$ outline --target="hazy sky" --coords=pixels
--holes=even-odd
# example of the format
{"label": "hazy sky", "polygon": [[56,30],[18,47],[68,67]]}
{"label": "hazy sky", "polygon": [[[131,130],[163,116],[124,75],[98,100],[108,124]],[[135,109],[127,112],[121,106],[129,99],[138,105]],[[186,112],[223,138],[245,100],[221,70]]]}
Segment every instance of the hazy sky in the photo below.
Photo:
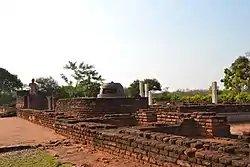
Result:
{"label": "hazy sky", "polygon": [[129,85],[134,79],[157,78],[164,87],[168,86],[172,89],[185,88],[208,88],[213,80],[219,81],[223,76],[223,69],[229,66],[237,56],[243,55],[245,51],[250,51],[250,0],[244,0],[15,0],[0,0],[0,66],[18,75],[24,83],[29,83],[32,78],[43,76],[51,76],[63,83],[59,75],[64,72],[63,67],[68,60],[83,61],[89,64],[93,64],[103,77],[108,81],[120,82],[125,86]]}

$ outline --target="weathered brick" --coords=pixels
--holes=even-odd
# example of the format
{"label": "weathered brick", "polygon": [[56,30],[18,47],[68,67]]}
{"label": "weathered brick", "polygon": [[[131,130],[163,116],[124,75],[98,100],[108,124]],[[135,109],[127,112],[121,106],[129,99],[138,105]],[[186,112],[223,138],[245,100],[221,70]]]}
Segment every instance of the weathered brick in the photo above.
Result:
{"label": "weathered brick", "polygon": [[186,155],[189,157],[194,157],[195,155],[196,149],[194,148],[189,148],[185,150],[184,153]]}
{"label": "weathered brick", "polygon": [[181,160],[177,160],[176,164],[177,162],[177,164],[182,166],[185,167],[191,167],[191,164],[189,162]]}

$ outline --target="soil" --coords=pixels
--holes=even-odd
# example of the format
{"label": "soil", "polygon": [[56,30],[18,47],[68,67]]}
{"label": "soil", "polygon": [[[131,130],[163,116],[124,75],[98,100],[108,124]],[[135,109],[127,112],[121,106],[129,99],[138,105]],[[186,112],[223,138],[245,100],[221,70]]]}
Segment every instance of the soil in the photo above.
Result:
{"label": "soil", "polygon": [[233,134],[242,135],[243,132],[250,132],[250,123],[241,123],[239,124],[231,124],[230,129],[231,133]]}
{"label": "soil", "polygon": [[67,146],[60,146],[53,148],[47,149],[48,152],[53,155],[57,157],[61,162],[65,163],[69,163],[73,164],[78,167],[150,167],[147,165],[145,165],[122,158],[96,149],[92,147],[86,146],[87,145],[73,144],[75,145]]}
{"label": "soil", "polygon": [[65,138],[62,136],[57,134],[51,129],[40,126],[32,123],[20,118],[16,117],[11,117],[9,118],[0,118],[0,146],[16,145],[23,144],[40,144],[45,143],[51,140],[61,139]]}
{"label": "soil", "polygon": [[[84,167],[148,167],[148,166],[133,162],[129,160],[101,151],[95,149],[85,145],[77,144],[70,144],[69,146],[63,145],[47,149],[47,151],[56,157],[63,163],[69,163]],[[39,144],[45,144],[51,141],[55,141],[65,139],[65,137],[57,134],[51,129],[40,126],[32,123],[23,119],[16,117],[11,117],[9,118],[0,118],[0,146],[5,146],[25,144],[32,144],[30,145]]]}

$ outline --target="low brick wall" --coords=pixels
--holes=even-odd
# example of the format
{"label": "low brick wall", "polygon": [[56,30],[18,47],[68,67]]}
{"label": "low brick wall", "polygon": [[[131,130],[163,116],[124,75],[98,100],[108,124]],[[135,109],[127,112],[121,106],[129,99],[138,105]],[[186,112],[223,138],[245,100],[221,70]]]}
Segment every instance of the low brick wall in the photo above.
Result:
{"label": "low brick wall", "polygon": [[199,139],[193,139],[181,136],[173,135],[165,133],[151,132],[144,132],[139,129],[143,127],[127,128],[118,128],[117,126],[100,123],[90,122],[84,122],[71,117],[70,119],[64,119],[64,117],[57,116],[55,120],[55,112],[49,112],[33,110],[18,110],[18,116],[37,124],[52,128],[59,134],[69,137],[80,142],[85,143],[112,154],[145,164],[150,164],[153,166],[183,166],[187,167],[192,166],[198,167],[205,166],[220,166],[225,167],[229,166],[240,167],[246,167],[250,165],[249,156],[249,151],[250,149],[248,143],[232,141],[236,143],[225,143],[204,141]]}
{"label": "low brick wall", "polygon": [[[91,122],[107,124],[116,125],[120,127],[125,126],[133,126],[137,125],[137,121],[134,114],[107,114],[103,117],[88,118],[80,119],[83,121],[87,122]],[[63,116],[62,118],[64,118]]]}
{"label": "low brick wall", "polygon": [[47,127],[53,129],[54,127],[55,119],[56,115],[54,111],[41,110],[27,109],[17,109],[17,116],[24,119],[36,124]]}
{"label": "low brick wall", "polygon": [[[192,134],[193,130],[194,131],[198,132],[196,134],[200,136],[216,136],[225,137],[230,135],[230,127],[227,123],[227,121],[226,117],[222,117],[216,116],[216,112],[194,112],[190,113],[172,112],[167,112],[160,110],[156,110],[155,112],[153,108],[149,109],[140,109],[137,113],[137,119],[139,122],[139,124],[146,124],[154,122],[160,124],[175,125],[179,125],[181,126],[179,130],[185,132],[181,129],[185,129],[186,133],[188,134]],[[189,121],[183,122],[188,119],[193,120],[193,122],[191,121],[187,122]],[[195,123],[195,126],[191,125]],[[180,132],[180,134],[185,134],[181,132]]]}
{"label": "low brick wall", "polygon": [[247,144],[240,143],[236,146],[216,143],[216,145],[212,143],[206,142],[206,143],[200,140],[190,139],[184,137],[158,133],[144,133],[136,131],[130,131],[130,129],[125,130],[113,129],[112,128],[108,130],[101,124],[89,125],[85,123],[81,123],[71,124],[60,121],[61,122],[56,122],[55,127],[57,133],[70,137],[75,140],[81,141],[85,143],[90,144],[101,150],[129,159],[133,161],[138,161],[145,164],[151,164],[155,166],[202,166],[220,166],[224,167],[231,166],[240,166],[245,167],[250,163],[248,155],[249,151],[239,151],[243,148],[249,149]]}
{"label": "low brick wall", "polygon": [[148,106],[148,102],[147,98],[138,98],[140,99],[132,98],[75,98],[71,99],[59,99],[56,104],[56,112],[61,112],[65,114],[66,115],[81,118],[101,117],[107,114],[121,114],[134,113],[140,108],[147,108]]}
{"label": "low brick wall", "polygon": [[207,104],[209,105],[184,105],[180,106],[180,112],[189,112],[191,110],[207,111],[219,113],[230,112],[250,112],[250,104],[220,104],[216,105],[212,104]]}
{"label": "low brick wall", "polygon": [[157,110],[155,111],[173,112],[177,112],[188,113],[194,111],[202,111],[200,112],[206,111],[219,113],[232,112],[250,112],[250,104],[216,104],[218,105],[212,104],[199,104],[201,105],[195,104],[181,105],[177,105],[169,104],[171,105],[164,104],[161,105],[155,105],[151,106],[151,108]]}
{"label": "low brick wall", "polygon": [[157,122],[157,115],[155,111],[150,109],[139,109],[137,112],[136,117],[139,125],[140,124],[147,124],[153,122]]}

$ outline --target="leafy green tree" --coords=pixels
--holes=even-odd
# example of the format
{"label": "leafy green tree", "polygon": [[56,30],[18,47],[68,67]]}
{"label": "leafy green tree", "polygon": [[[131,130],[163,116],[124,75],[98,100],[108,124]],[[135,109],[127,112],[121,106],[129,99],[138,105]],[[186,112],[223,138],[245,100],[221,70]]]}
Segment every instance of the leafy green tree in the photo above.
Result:
{"label": "leafy green tree", "polygon": [[38,85],[39,90],[45,92],[51,93],[55,93],[60,87],[58,83],[55,79],[50,76],[51,77],[40,77],[36,79],[36,82]]}
{"label": "leafy green tree", "polygon": [[96,97],[99,92],[100,88],[101,85],[104,80],[100,74],[96,71],[93,65],[89,65],[82,62],[78,64],[75,62],[69,61],[63,68],[71,72],[71,78],[74,80],[70,80],[65,74],[61,74],[61,76],[68,85],[65,90],[70,97]]}
{"label": "leafy green tree", "polygon": [[15,93],[18,89],[22,88],[23,85],[21,81],[17,76],[18,75],[11,74],[10,72],[3,68],[0,68],[0,105],[6,104],[10,104],[14,102],[15,100]]}
{"label": "leafy green tree", "polygon": [[248,58],[244,56],[240,56],[234,61],[230,67],[231,68],[226,68],[224,71],[225,74],[224,79],[220,80],[224,83],[224,87],[228,90],[234,91],[237,93],[241,93],[244,88],[249,89],[250,81],[250,62]]}
{"label": "leafy green tree", "polygon": [[0,92],[3,93],[9,93],[17,90],[21,88],[22,88],[23,85],[21,81],[17,76],[18,75],[11,74],[10,72],[3,68],[0,68]]}
{"label": "leafy green tree", "polygon": [[[128,88],[128,95],[132,97],[138,97],[140,93],[139,90],[139,80],[137,80],[133,81]],[[147,83],[149,86],[149,90],[161,90],[161,86],[160,82],[156,79],[146,79],[142,82],[145,84]]]}

